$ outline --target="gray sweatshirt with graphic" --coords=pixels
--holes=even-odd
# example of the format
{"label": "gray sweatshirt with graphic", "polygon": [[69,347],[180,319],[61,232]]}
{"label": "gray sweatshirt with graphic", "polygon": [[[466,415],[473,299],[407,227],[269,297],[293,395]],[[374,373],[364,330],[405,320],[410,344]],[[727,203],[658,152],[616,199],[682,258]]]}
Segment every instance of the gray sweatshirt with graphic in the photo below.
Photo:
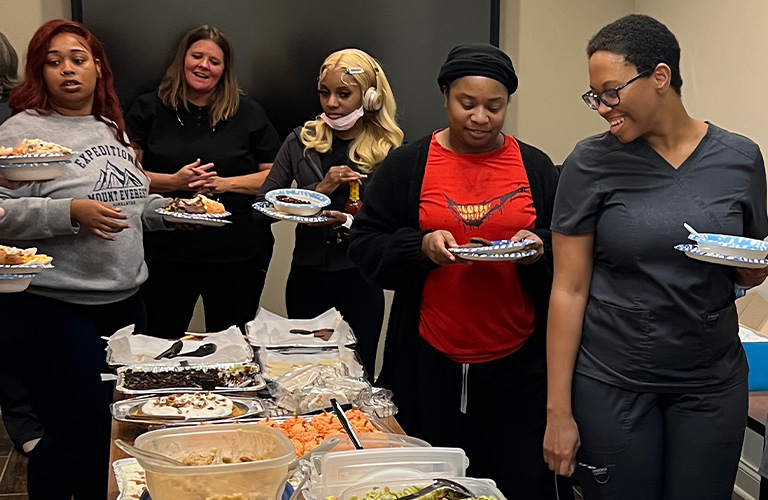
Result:
{"label": "gray sweatshirt with graphic", "polygon": [[[39,252],[53,257],[54,269],[45,270],[34,277],[29,288],[29,292],[72,303],[97,305],[120,301],[134,294],[147,277],[143,248],[143,230],[168,229],[162,218],[153,211],[162,206],[164,199],[158,195],[149,195],[149,179],[134,163],[136,153],[116,140],[114,129],[92,116],[70,117],[57,114],[43,115],[28,111],[12,116],[0,128],[0,145],[11,146],[25,138],[49,141],[69,147],[76,152],[60,177],[48,182],[33,184],[17,190],[0,189],[0,206],[7,212],[0,219],[0,243],[20,247],[37,247]],[[128,218],[129,228],[113,234],[115,241],[101,239],[89,229],[70,220],[70,204],[73,199],[99,200],[119,208]]]}

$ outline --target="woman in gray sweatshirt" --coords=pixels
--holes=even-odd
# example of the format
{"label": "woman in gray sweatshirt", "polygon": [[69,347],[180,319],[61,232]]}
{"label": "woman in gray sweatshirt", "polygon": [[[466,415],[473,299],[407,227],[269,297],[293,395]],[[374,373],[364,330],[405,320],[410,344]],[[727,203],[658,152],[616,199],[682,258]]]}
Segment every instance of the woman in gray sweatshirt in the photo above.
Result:
{"label": "woman in gray sweatshirt", "polygon": [[104,499],[106,494],[106,475],[100,473],[108,461],[111,385],[100,381],[100,373],[107,371],[102,336],[134,322],[141,331],[145,322],[144,305],[136,291],[147,276],[143,255],[143,231],[166,228],[160,217],[153,212],[163,204],[161,196],[149,195],[149,180],[140,169],[137,152],[128,141],[109,66],[102,45],[85,27],[69,21],[55,20],[40,26],[29,44],[24,83],[12,91],[9,104],[14,115],[0,127],[0,145],[12,146],[24,138],[37,138],[67,146],[75,152],[60,178],[12,190],[0,188],[0,205],[6,213],[0,219],[0,243],[21,247],[35,247],[54,258],[54,267],[38,274],[26,292],[0,295],[0,370],[22,375],[44,430],[43,438],[29,454],[28,488],[30,500]]}

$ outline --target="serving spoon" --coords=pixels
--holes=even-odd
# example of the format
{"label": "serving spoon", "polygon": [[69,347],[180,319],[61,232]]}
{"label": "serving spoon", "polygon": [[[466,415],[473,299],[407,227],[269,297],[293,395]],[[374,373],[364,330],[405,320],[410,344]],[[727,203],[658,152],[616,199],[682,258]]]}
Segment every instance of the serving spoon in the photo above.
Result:
{"label": "serving spoon", "polygon": [[178,354],[179,357],[204,357],[209,355],[215,353],[217,349],[217,345],[213,343],[205,343],[193,351]]}
{"label": "serving spoon", "polygon": [[182,462],[162,454],[141,449],[131,445],[120,439],[116,439],[114,442],[116,446],[133,457],[149,460],[162,463],[166,465],[179,466],[185,466]]}

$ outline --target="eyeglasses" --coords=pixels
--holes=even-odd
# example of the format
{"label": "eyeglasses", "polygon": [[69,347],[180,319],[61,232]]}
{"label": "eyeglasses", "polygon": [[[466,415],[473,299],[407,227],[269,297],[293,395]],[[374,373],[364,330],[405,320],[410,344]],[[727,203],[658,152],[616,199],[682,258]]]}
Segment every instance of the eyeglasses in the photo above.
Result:
{"label": "eyeglasses", "polygon": [[647,75],[653,71],[653,68],[643,71],[625,83],[613,89],[609,89],[597,94],[591,90],[582,95],[582,98],[589,108],[593,110],[597,110],[601,101],[605,106],[614,107],[620,104],[620,98],[618,92],[636,80]]}

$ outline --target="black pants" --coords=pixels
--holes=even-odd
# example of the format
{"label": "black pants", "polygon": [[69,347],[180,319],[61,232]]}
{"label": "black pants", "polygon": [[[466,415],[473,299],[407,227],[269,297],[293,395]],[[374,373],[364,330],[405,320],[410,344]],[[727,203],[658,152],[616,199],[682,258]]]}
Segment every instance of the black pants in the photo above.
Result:
{"label": "black pants", "polygon": [[[418,380],[420,430],[417,435],[434,446],[460,447],[464,449],[469,459],[468,476],[493,479],[507,499],[552,500],[556,498],[555,475],[543,460],[543,440],[546,422],[546,376],[543,344],[532,341],[511,355],[495,361],[465,365],[453,361],[420,338],[418,366],[416,368]],[[567,478],[558,478],[560,500],[573,499],[572,489]],[[466,413],[461,412],[463,391],[466,399]]]}
{"label": "black pants", "polygon": [[205,328],[207,332],[218,332],[235,325],[244,330],[244,325],[255,317],[264,285],[268,264],[260,257],[245,261],[232,263],[198,264],[180,263],[152,260],[146,260],[150,276],[141,288],[147,311],[147,330],[150,335],[169,339],[182,337],[187,330],[198,298],[202,296],[205,315]]}
{"label": "black pants", "polygon": [[107,477],[109,457],[110,419],[109,405],[112,399],[113,384],[100,381],[100,374],[109,372],[106,362],[105,343],[100,337],[113,334],[116,330],[133,323],[141,333],[146,322],[143,304],[138,294],[117,303],[95,306],[76,305],[25,293],[0,295],[0,370],[10,375],[21,375],[28,388],[33,409],[43,426],[43,438],[29,455],[28,488],[30,500],[89,500],[103,500],[107,493]]}
{"label": "black pants", "polygon": [[38,417],[34,413],[28,388],[23,378],[17,374],[0,372],[0,410],[2,414],[2,419],[8,435],[15,446],[21,450],[24,443],[42,437],[43,429]]}
{"label": "black pants", "polygon": [[581,447],[577,455],[576,473],[586,500],[729,500],[732,496],[748,415],[748,393],[747,382],[712,392],[671,394],[631,392],[575,373],[573,381],[573,414],[579,427]]}
{"label": "black pants", "polygon": [[350,325],[358,340],[356,349],[371,380],[373,379],[377,349],[384,318],[384,299],[383,290],[367,282],[355,268],[340,271],[322,272],[294,265],[290,271],[286,287],[286,306],[289,319],[307,319],[315,317],[330,309],[335,307]]}

